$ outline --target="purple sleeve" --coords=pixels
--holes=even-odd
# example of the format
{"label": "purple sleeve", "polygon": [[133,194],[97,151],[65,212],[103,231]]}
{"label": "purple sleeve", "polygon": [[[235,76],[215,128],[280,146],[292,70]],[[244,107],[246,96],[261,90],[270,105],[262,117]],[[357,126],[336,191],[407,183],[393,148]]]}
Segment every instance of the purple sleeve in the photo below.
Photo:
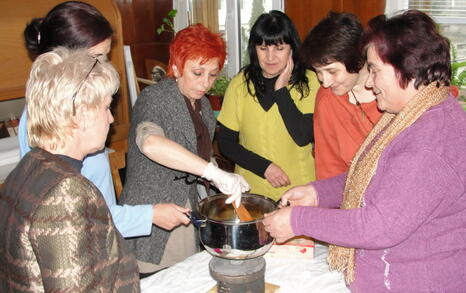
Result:
{"label": "purple sleeve", "polygon": [[375,175],[366,191],[363,207],[357,209],[345,210],[316,207],[294,207],[291,216],[291,225],[295,235],[306,235],[325,242],[348,247],[371,249],[379,249],[393,246],[405,240],[423,224],[435,215],[436,209],[441,210],[441,206],[449,207],[459,200],[464,188],[458,175],[441,157],[430,151],[420,150],[416,152],[405,152],[392,155],[380,162]]}
{"label": "purple sleeve", "polygon": [[331,178],[316,181],[311,183],[316,190],[318,198],[319,207],[326,208],[339,208],[343,197],[343,194],[346,178],[347,173],[343,173]]}

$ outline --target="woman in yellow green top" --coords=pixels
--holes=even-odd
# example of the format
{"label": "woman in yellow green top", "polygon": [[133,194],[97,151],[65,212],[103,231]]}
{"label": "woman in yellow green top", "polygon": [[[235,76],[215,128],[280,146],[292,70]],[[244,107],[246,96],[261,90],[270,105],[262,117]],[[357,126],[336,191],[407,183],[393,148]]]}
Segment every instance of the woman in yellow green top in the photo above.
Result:
{"label": "woman in yellow green top", "polygon": [[315,97],[319,84],[314,73],[306,70],[304,64],[299,61],[298,50],[300,43],[299,36],[293,24],[287,15],[279,11],[271,11],[260,16],[251,29],[248,47],[250,62],[230,83],[225,95],[221,111],[218,117],[220,124],[219,143],[221,152],[236,163],[235,172],[241,174],[251,186],[251,193],[261,194],[276,200],[289,188],[315,180],[314,160],[311,153],[313,138],[313,129],[312,114],[314,110]]}

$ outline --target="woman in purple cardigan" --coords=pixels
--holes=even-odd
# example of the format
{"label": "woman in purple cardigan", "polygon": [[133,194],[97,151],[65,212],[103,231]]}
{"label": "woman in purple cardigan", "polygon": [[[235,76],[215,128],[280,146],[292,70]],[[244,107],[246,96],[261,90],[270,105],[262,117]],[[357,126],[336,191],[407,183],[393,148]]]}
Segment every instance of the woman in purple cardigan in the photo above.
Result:
{"label": "woman in purple cardigan", "polygon": [[369,135],[356,155],[348,173],[291,189],[282,196],[282,205],[291,204],[265,217],[264,225],[279,243],[297,235],[305,235],[330,243],[328,260],[331,268],[342,271],[352,292],[466,292],[466,172],[466,114],[449,92],[449,87],[451,72],[448,40],[439,34],[432,19],[420,11],[408,11],[400,15],[388,19],[384,16],[379,16],[371,20],[365,33],[362,46],[367,56],[370,74],[365,86],[372,88],[376,96],[379,109],[385,113]]}

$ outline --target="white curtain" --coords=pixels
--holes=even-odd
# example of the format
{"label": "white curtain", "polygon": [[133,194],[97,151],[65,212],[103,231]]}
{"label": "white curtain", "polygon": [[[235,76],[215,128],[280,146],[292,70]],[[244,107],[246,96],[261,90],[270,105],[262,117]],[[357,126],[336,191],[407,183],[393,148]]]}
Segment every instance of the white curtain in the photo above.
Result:
{"label": "white curtain", "polygon": [[218,20],[218,13],[219,9],[218,0],[192,0],[193,16],[193,23],[201,23],[215,33],[218,33],[219,29]]}

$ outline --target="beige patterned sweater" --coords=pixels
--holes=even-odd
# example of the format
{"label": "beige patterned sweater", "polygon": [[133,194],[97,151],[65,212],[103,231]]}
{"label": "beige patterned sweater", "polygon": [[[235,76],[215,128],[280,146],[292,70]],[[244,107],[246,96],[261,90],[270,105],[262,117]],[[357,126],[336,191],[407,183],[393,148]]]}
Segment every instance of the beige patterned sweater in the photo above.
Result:
{"label": "beige patterned sweater", "polygon": [[0,292],[140,292],[135,258],[125,245],[124,240],[116,229],[104,200],[98,189],[69,164],[56,156],[37,148],[27,154],[7,178],[0,192]]}

